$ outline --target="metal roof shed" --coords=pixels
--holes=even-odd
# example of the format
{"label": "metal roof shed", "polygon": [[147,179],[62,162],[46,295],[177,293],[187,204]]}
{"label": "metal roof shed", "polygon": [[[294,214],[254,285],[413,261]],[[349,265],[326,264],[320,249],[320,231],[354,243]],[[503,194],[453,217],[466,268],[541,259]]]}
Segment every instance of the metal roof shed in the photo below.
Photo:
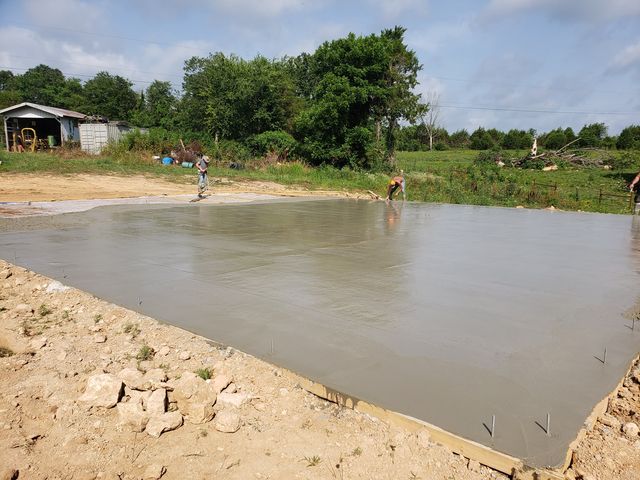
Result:
{"label": "metal roof shed", "polygon": [[55,107],[40,105],[28,102],[23,103],[0,110],[0,114],[4,118],[5,140],[6,147],[9,152],[14,145],[14,134],[24,128],[33,128],[36,132],[38,138],[45,138],[53,136],[56,145],[63,145],[67,141],[79,141],[78,121],[85,118],[85,114]]}

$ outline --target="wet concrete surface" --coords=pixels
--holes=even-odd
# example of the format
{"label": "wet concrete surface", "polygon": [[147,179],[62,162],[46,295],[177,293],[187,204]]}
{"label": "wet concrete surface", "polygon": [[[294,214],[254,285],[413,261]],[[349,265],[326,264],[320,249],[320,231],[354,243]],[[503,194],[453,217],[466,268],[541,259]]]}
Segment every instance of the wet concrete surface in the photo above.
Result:
{"label": "wet concrete surface", "polygon": [[[47,218],[9,219],[0,222],[0,257],[132,309],[250,353],[297,372],[337,390],[426,421],[539,466],[559,464],[593,406],[613,389],[640,348],[640,327],[633,332],[624,314],[637,301],[640,266],[640,225],[638,217],[462,206],[339,200],[294,200],[243,205],[117,206]],[[547,413],[551,415],[551,435],[544,431]],[[492,415],[496,415],[495,436],[489,434]],[[606,364],[599,360],[607,347]]]}

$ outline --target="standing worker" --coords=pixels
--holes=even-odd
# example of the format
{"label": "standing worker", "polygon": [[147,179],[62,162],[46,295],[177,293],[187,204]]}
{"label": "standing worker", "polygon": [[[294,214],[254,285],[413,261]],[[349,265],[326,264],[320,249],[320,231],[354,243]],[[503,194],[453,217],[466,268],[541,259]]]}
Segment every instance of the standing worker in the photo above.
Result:
{"label": "standing worker", "polygon": [[639,172],[631,182],[629,187],[631,192],[635,192],[635,197],[634,199],[635,203],[634,214],[640,213],[640,172]]}
{"label": "standing worker", "polygon": [[198,197],[201,198],[204,196],[204,192],[208,189],[208,182],[207,171],[209,162],[209,158],[201,153],[199,153],[198,156],[199,157],[196,162],[196,166],[198,170]]}
{"label": "standing worker", "polygon": [[400,170],[400,176],[394,176],[389,182],[387,190],[387,194],[386,201],[390,201],[395,191],[399,188],[401,189],[404,201],[406,199],[405,192],[405,181],[404,174],[403,170]]}

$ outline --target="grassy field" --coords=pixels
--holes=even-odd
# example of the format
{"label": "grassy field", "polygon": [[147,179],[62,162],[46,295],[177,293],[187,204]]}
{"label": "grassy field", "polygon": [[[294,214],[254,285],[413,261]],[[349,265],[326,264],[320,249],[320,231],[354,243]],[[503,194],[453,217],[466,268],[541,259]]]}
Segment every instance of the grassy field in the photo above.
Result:
{"label": "grassy field", "polygon": [[[516,206],[543,208],[552,206],[563,209],[615,213],[629,213],[629,196],[627,186],[640,167],[640,154],[635,154],[635,164],[622,171],[605,170],[601,168],[567,167],[551,172],[513,168],[475,165],[474,160],[479,152],[467,150],[451,150],[439,152],[398,152],[398,169],[405,169],[409,199],[417,201],[487,205]],[[116,157],[110,156],[87,156],[77,153],[56,154],[39,153],[11,154],[0,150],[0,175],[14,173],[46,173],[62,175],[81,173],[130,175],[139,174],[162,177],[175,182],[193,182],[196,170],[170,166],[163,166],[151,160],[151,156],[133,153]],[[324,189],[343,191],[372,191],[384,196],[388,175],[327,167],[311,168],[298,162],[254,167],[250,164],[243,170],[230,169],[223,165],[210,165],[210,175],[214,177],[222,176],[236,180],[251,180],[270,181],[288,185],[297,185],[311,190]],[[524,152],[507,152],[508,155],[521,156]]]}
{"label": "grassy field", "polygon": [[[628,185],[640,168],[640,151],[633,154],[634,164],[625,169],[617,171],[593,167],[566,167],[547,172],[539,170],[473,165],[478,152],[469,150],[453,150],[441,152],[400,152],[398,162],[400,168],[404,168],[408,179],[413,178],[411,191],[412,199],[433,202],[532,207],[543,208],[552,206],[563,209],[615,213],[630,213]],[[504,154],[514,157],[522,157],[526,152],[512,151]]]}

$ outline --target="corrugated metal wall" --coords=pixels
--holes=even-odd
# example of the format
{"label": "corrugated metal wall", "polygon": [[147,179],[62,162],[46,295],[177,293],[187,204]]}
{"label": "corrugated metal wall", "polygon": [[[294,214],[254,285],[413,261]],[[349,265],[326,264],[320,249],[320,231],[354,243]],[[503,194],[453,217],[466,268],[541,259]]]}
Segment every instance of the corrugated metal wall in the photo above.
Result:
{"label": "corrugated metal wall", "polygon": [[81,149],[86,152],[94,154],[99,154],[104,146],[111,141],[112,142],[116,142],[121,139],[124,132],[115,124],[107,124],[103,123],[95,124],[86,123],[79,126],[80,134]]}

